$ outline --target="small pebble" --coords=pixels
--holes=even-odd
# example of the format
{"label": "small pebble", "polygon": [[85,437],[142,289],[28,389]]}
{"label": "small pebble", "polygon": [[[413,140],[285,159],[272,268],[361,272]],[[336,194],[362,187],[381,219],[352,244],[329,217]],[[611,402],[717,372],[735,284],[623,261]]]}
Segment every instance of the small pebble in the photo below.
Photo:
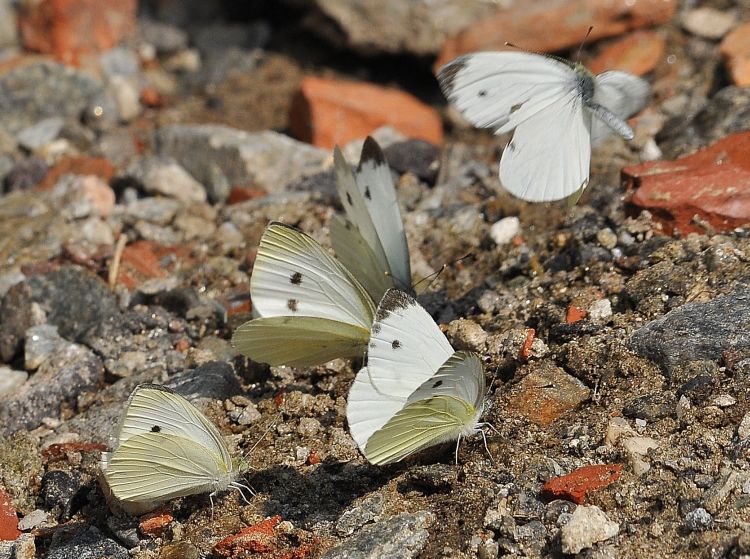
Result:
{"label": "small pebble", "polygon": [[510,242],[520,233],[520,221],[518,217],[514,216],[510,216],[499,220],[490,227],[490,236],[495,243],[500,246]]}
{"label": "small pebble", "polygon": [[610,300],[605,298],[599,299],[592,303],[587,310],[589,320],[596,322],[603,322],[610,318],[613,313]]}
{"label": "small pebble", "polygon": [[596,236],[597,240],[601,246],[610,250],[614,248],[617,244],[618,239],[616,234],[609,228],[603,228],[597,232]]}
{"label": "small pebble", "polygon": [[750,412],[747,412],[743,417],[738,427],[737,432],[738,436],[742,439],[750,438]]}
{"label": "small pebble", "polygon": [[563,554],[576,554],[586,548],[592,547],[595,543],[607,540],[619,534],[620,527],[618,523],[610,520],[607,516],[599,507],[592,505],[581,505],[576,508],[568,522],[563,525],[560,530],[560,536]]}
{"label": "small pebble", "polygon": [[708,7],[701,7],[687,12],[682,19],[682,26],[688,31],[693,34],[703,38],[715,40],[720,39],[736,24],[736,17],[730,13],[721,11]]}
{"label": "small pebble", "polygon": [[694,532],[697,531],[702,531],[710,528],[713,522],[712,516],[704,508],[699,507],[687,514],[684,519],[683,524],[687,529]]}

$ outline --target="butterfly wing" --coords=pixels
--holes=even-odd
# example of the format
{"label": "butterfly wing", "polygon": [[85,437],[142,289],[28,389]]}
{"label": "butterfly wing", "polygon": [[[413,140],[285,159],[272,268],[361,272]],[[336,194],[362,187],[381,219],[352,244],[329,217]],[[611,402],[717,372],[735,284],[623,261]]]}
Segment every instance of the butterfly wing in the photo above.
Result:
{"label": "butterfly wing", "polygon": [[[627,72],[617,71],[610,71],[597,75],[594,79],[594,91],[593,102],[604,107],[618,118],[624,120],[641,110],[645,106],[649,93],[649,84],[644,80]],[[598,119],[594,119],[592,125],[592,144],[595,145],[611,133],[611,127]]]}
{"label": "butterfly wing", "polygon": [[250,288],[253,305],[261,317],[284,316],[304,316],[321,318],[358,326],[369,330],[374,312],[374,304],[360,284],[341,264],[313,239],[295,228],[274,221],[266,229],[260,243],[251,278]]}
{"label": "butterfly wing", "polygon": [[274,366],[283,365],[299,367],[311,366],[341,357],[358,357],[364,353],[369,337],[369,330],[356,325],[315,317],[292,317],[284,316],[253,319],[240,326],[233,335],[232,342],[238,351],[256,361],[270,364]]}
{"label": "butterfly wing", "polygon": [[164,433],[147,432],[132,436],[125,440],[110,457],[104,475],[111,490],[118,499],[131,502],[157,502],[179,497],[222,489],[226,488],[232,476],[231,461],[227,462],[222,456],[211,451],[195,440]]}
{"label": "butterfly wing", "polygon": [[584,111],[582,99],[576,92],[558,98],[555,102],[525,121],[516,128],[513,137],[503,151],[500,163],[500,179],[504,187],[514,195],[524,200],[534,202],[545,202],[563,199],[581,191],[588,184],[591,147],[590,132],[592,114],[588,111]]}
{"label": "butterfly wing", "polygon": [[131,438],[144,433],[156,433],[193,441],[231,467],[231,457],[224,441],[217,428],[199,410],[183,397],[164,386],[149,384],[142,384],[135,388],[128,401],[117,429],[118,447]]}
{"label": "butterfly wing", "polygon": [[392,289],[385,294],[378,307],[372,327],[366,366],[359,371],[350,390],[347,406],[347,417],[351,434],[361,449],[364,449],[370,436],[403,408],[411,394],[424,382],[430,378],[453,353],[453,349],[432,318],[412,297],[398,290]]}
{"label": "butterfly wing", "polygon": [[441,68],[438,73],[438,80],[447,99],[456,106],[466,119],[475,126],[495,129],[497,134],[508,132],[576,89],[577,84],[575,71],[569,65],[555,58],[522,52],[480,52],[459,57]]}
{"label": "butterfly wing", "polygon": [[[375,140],[369,137],[365,140],[356,174],[352,172],[338,148],[334,149],[334,159],[337,190],[347,217],[348,227],[331,227],[331,241],[337,255],[348,269],[364,284],[373,300],[379,301],[386,289],[392,287],[407,291],[411,291],[411,274],[408,248],[395,190],[388,165],[381,149]],[[361,258],[361,239],[371,248],[366,258]],[[353,229],[359,236],[350,234]]]}
{"label": "butterfly wing", "polygon": [[458,352],[450,357],[439,370],[410,396],[405,407],[398,412],[369,438],[364,449],[365,457],[373,464],[386,464],[396,462],[415,452],[442,442],[456,439],[463,434],[472,432],[482,410],[485,385],[483,368],[479,357],[474,353]]}

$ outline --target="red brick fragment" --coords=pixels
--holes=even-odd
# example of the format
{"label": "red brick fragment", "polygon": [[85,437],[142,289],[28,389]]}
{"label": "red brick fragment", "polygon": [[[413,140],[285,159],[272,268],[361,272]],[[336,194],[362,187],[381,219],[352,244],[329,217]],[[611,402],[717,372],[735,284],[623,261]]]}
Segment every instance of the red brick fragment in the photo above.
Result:
{"label": "red brick fragment", "polygon": [[78,64],[85,59],[106,51],[117,45],[123,38],[131,34],[135,27],[137,0],[38,0],[30,2],[23,2],[19,4],[18,21],[24,46],[30,50],[52,55],[63,62],[70,64]]}
{"label": "red brick fragment", "polygon": [[718,231],[727,231],[750,223],[750,130],[727,136],[709,147],[675,161],[657,161],[630,166],[623,169],[622,178],[628,189],[636,189],[628,201],[634,206],[651,211],[655,218],[662,223],[667,234],[672,234],[676,228],[683,234],[691,232],[705,233],[705,228],[694,221],[696,216]]}
{"label": "red brick fragment", "polygon": [[584,503],[587,493],[608,486],[620,477],[622,470],[622,466],[618,464],[601,464],[581,467],[566,475],[554,478],[545,483],[542,490],[542,496],[550,500],[557,499],[566,499],[578,504]]}
{"label": "red brick fragment", "polygon": [[10,496],[0,487],[0,540],[12,541],[18,538],[21,533],[18,529],[18,518]]}
{"label": "red brick fragment", "polygon": [[162,508],[142,516],[139,525],[139,531],[143,534],[153,538],[161,536],[169,524],[175,519],[169,510]]}
{"label": "red brick fragment", "polygon": [[277,515],[245,528],[238,533],[222,540],[215,545],[213,550],[215,554],[224,557],[234,558],[245,557],[250,553],[266,553],[274,550],[277,546],[277,537],[274,530],[281,521],[281,516]]}
{"label": "red brick fragment", "polygon": [[231,191],[226,203],[230,205],[245,201],[263,197],[267,194],[264,189],[236,186]]}
{"label": "red brick fragment", "polygon": [[626,71],[639,76],[647,74],[655,68],[664,55],[666,47],[666,40],[654,31],[639,30],[616,40],[605,47],[595,59],[588,64],[588,68],[596,74],[609,70],[617,70]]}
{"label": "red brick fragment", "polygon": [[113,176],[115,171],[114,167],[106,158],[100,157],[73,156],[62,158],[52,167],[48,171],[45,177],[35,188],[37,190],[49,190],[57,183],[61,176],[68,174],[77,175],[93,175],[99,177],[105,182],[109,183]]}
{"label": "red brick fragment", "polygon": [[526,334],[526,338],[519,352],[520,358],[526,360],[530,357],[530,353],[535,335],[535,328],[528,328]]}
{"label": "red brick fragment", "polygon": [[322,148],[330,149],[337,145],[342,145],[352,140],[365,137],[381,126],[390,125],[408,137],[420,139],[438,145],[442,143],[443,137],[442,122],[438,112],[408,93],[392,88],[386,88],[371,83],[332,79],[309,76],[302,80],[299,90],[294,97],[290,111],[290,127],[294,137]]}
{"label": "red brick fragment", "polygon": [[586,310],[577,307],[571,304],[567,309],[566,318],[566,324],[572,324],[584,319],[588,314]]}

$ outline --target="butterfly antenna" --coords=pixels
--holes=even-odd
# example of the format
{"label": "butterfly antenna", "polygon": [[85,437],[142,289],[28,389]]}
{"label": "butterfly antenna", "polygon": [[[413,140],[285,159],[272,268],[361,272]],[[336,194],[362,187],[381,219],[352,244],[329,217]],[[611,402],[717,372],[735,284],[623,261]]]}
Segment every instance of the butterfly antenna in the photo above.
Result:
{"label": "butterfly antenna", "polygon": [[510,42],[506,41],[505,46],[513,48],[529,53],[534,54],[548,58],[551,58],[560,62],[570,67],[574,66],[570,62],[564,58],[548,53],[540,51],[527,49],[514,44]]}
{"label": "butterfly antenna", "polygon": [[270,431],[272,429],[277,425],[277,421],[272,421],[270,425],[266,429],[263,433],[253,445],[250,449],[243,453],[243,459],[247,455],[251,454],[260,443]]}
{"label": "butterfly antenna", "polygon": [[493,466],[495,465],[495,462],[489,450],[487,442],[487,438],[484,430],[480,430],[481,435],[483,439],[483,444],[489,458]]}
{"label": "butterfly antenna", "polygon": [[431,279],[431,282],[423,292],[427,290],[437,279],[449,266],[452,266],[474,255],[472,251],[459,258],[451,262],[442,265],[439,270],[428,275],[423,278],[417,282],[411,287],[416,293],[416,287],[427,280]]}
{"label": "butterfly antenna", "polygon": [[581,57],[582,50],[593,29],[593,26],[589,26],[585,36],[580,45],[576,55],[576,61],[580,61]]}

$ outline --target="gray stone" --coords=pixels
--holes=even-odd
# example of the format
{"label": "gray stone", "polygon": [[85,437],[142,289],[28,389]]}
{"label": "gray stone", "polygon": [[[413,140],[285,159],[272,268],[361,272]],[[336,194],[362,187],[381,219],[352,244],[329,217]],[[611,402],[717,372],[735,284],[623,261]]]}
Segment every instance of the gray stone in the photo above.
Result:
{"label": "gray stone", "polygon": [[26,531],[31,530],[47,522],[49,515],[46,511],[39,509],[35,509],[35,510],[27,514],[21,519],[19,520],[18,529],[22,531]]}
{"label": "gray stone", "polygon": [[688,513],[683,520],[683,524],[686,529],[693,532],[707,530],[713,525],[713,519],[710,513],[708,513],[704,508],[700,507]]}
{"label": "gray stone", "polygon": [[324,555],[324,559],[379,559],[385,557],[392,559],[408,559],[418,556],[427,541],[429,534],[427,528],[434,520],[434,515],[426,510],[415,513],[402,513],[363,528],[358,533],[331,549]]}
{"label": "gray stone", "polygon": [[81,341],[88,330],[103,321],[120,313],[115,296],[102,280],[78,266],[64,266],[58,270],[41,275],[33,276],[22,282],[13,286],[4,297],[0,306],[0,360],[9,361],[21,347],[28,328],[34,325],[34,304],[45,313],[48,324],[56,325],[61,336],[72,341]]}
{"label": "gray stone", "polygon": [[503,245],[511,242],[516,235],[520,232],[520,221],[518,217],[514,216],[508,216],[494,223],[490,228],[490,236],[497,245]]}
{"label": "gray stone", "polygon": [[426,141],[415,139],[402,140],[382,149],[390,167],[401,174],[408,172],[412,173],[422,180],[432,184],[436,181],[440,165],[440,150]]}
{"label": "gray stone", "polygon": [[28,378],[28,372],[16,370],[3,366],[0,369],[0,399],[5,394],[11,394],[18,388],[24,384]]}
{"label": "gray stone", "polygon": [[376,493],[367,497],[358,505],[344,512],[337,521],[335,528],[337,533],[342,536],[349,536],[364,525],[370,522],[377,520],[383,512],[384,504],[384,500],[382,494]]}
{"label": "gray stone", "polygon": [[59,334],[56,326],[49,324],[42,324],[44,325],[33,326],[27,330],[25,334],[24,357],[24,365],[27,371],[31,371],[36,370],[40,366],[54,353],[63,346],[71,343],[64,339]]}
{"label": "gray stone", "polygon": [[117,107],[117,113],[120,121],[125,122],[129,122],[141,114],[143,108],[140,102],[140,92],[137,78],[118,75],[113,75],[108,79],[107,88],[108,93],[115,102]]}
{"label": "gray stone", "polygon": [[708,39],[715,40],[721,39],[737,22],[736,16],[729,12],[724,12],[707,6],[689,10],[682,15],[682,27],[692,34]]}
{"label": "gray stone", "polygon": [[12,169],[8,172],[4,180],[5,186],[5,192],[10,192],[28,190],[37,185],[47,175],[48,167],[45,162],[36,157],[31,157],[22,160],[15,164]]}
{"label": "gray stone", "polygon": [[111,78],[114,76],[133,78],[140,76],[140,63],[138,57],[133,49],[122,47],[117,47],[102,54],[99,58],[99,62],[102,72],[106,77]]}
{"label": "gray stone", "polygon": [[623,407],[622,412],[625,417],[644,419],[650,422],[675,415],[677,399],[672,392],[663,390],[634,398],[628,401]]}
{"label": "gray stone", "polygon": [[[161,155],[173,157],[194,177],[209,189],[219,181],[225,181],[229,184],[251,184],[272,193],[280,192],[291,182],[303,176],[319,172],[328,157],[328,152],[272,131],[247,132],[220,125],[195,125],[175,124],[162,127],[157,134],[158,151]],[[219,192],[210,197],[216,201]]]}
{"label": "gray stone", "polygon": [[724,472],[715,483],[710,488],[706,490],[703,496],[703,506],[710,514],[716,514],[720,512],[728,499],[731,493],[741,488],[750,477],[750,473],[737,471]]}
{"label": "gray stone", "polygon": [[188,44],[188,36],[185,31],[176,26],[154,20],[143,18],[139,20],[138,29],[141,36],[145,41],[154,46],[158,54],[170,54],[187,48]]}
{"label": "gray stone", "polygon": [[178,201],[167,198],[155,197],[139,198],[125,206],[125,212],[128,217],[134,219],[143,220],[154,224],[163,226],[169,224],[174,218],[181,207],[181,205]]}
{"label": "gray stone", "polygon": [[78,118],[102,90],[102,84],[93,78],[68,66],[48,61],[33,61],[4,72],[0,77],[0,126],[14,133],[48,117]]}
{"label": "gray stone", "polygon": [[30,151],[38,150],[58,138],[59,135],[62,130],[65,123],[64,119],[57,117],[51,117],[42,120],[34,124],[19,131],[16,136],[18,143],[24,148]]}
{"label": "gray stone", "polygon": [[19,40],[16,10],[16,4],[15,0],[0,0],[0,49],[12,48],[19,46]]}
{"label": "gray stone", "polygon": [[227,362],[213,361],[191,370],[184,371],[171,377],[165,385],[189,400],[195,400],[205,398],[217,400],[224,400],[243,393],[233,369]]}
{"label": "gray stone", "polygon": [[688,303],[647,324],[636,331],[630,338],[628,344],[636,353],[657,363],[669,374],[673,374],[689,361],[708,360],[720,361],[726,350],[747,351],[750,347],[750,289],[742,287],[728,294],[719,296],[710,301],[702,303]]}
{"label": "gray stone", "polygon": [[586,548],[592,547],[595,543],[607,540],[619,534],[619,523],[610,520],[604,512],[595,505],[581,505],[576,508],[568,522],[561,527],[560,536],[562,547],[562,552],[568,554],[576,554]]}
{"label": "gray stone", "polygon": [[[395,54],[405,52],[422,56],[436,54],[447,38],[497,9],[492,2],[456,2],[449,0],[414,0],[407,2],[396,0],[316,0],[314,3],[321,14],[307,19],[308,25],[339,45],[345,45],[368,56],[376,52]],[[330,25],[329,20],[334,20],[335,26]]]}
{"label": "gray stone", "polygon": [[197,181],[176,161],[169,157],[144,156],[137,159],[129,165],[123,178],[135,180],[140,184],[144,191],[150,194],[159,194],[173,198],[186,203],[193,202],[204,202],[206,198],[206,193],[201,183]]}
{"label": "gray stone", "polygon": [[750,88],[733,86],[728,86],[717,92],[693,118],[687,119],[681,113],[677,118],[679,123],[673,128],[662,133],[660,145],[664,152],[666,158],[673,159],[714,143],[732,133],[747,130],[747,124],[750,120]]}
{"label": "gray stone", "polygon": [[67,529],[62,529],[55,532],[47,554],[47,559],[100,559],[104,557],[108,559],[129,559],[128,550],[113,540],[107,537],[93,526],[81,525]]}
{"label": "gray stone", "polygon": [[39,426],[44,418],[50,417],[59,418],[61,405],[66,404],[75,410],[78,396],[84,391],[95,390],[103,380],[104,370],[102,363],[92,352],[80,345],[71,344],[64,347],[47,359],[33,376],[19,388],[12,393],[0,397],[0,434],[8,435],[22,428],[33,429]]}

